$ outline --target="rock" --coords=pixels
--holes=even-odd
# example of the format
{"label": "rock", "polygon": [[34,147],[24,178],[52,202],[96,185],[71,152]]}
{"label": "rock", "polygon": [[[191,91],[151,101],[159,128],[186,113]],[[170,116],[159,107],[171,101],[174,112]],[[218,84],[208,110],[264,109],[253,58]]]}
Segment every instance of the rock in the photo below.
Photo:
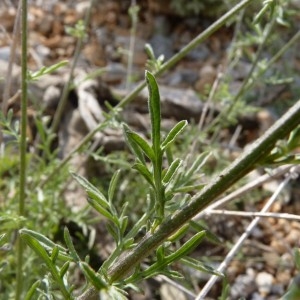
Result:
{"label": "rock", "polygon": [[158,57],[161,55],[164,55],[165,59],[166,61],[174,55],[173,47],[173,43],[172,39],[169,38],[171,37],[167,37],[160,34],[155,34],[150,40],[149,42],[153,49],[155,56]]}
{"label": "rock", "polygon": [[266,272],[261,272],[259,273],[258,273],[255,279],[255,281],[258,287],[259,293],[264,297],[268,295],[271,291],[274,279],[274,277],[270,274]]}
{"label": "rock", "polygon": [[245,297],[253,293],[256,289],[257,288],[255,282],[255,273],[253,269],[248,269],[246,273],[247,274],[240,275],[236,278],[235,282],[231,285],[230,294],[230,299],[232,300],[236,300],[242,298],[240,297]]}
{"label": "rock", "polygon": [[195,85],[195,89],[201,93],[204,93],[206,89],[212,85],[216,77],[217,73],[216,69],[210,65],[204,65],[201,69],[199,73],[199,80],[197,81]]}
{"label": "rock", "polygon": [[186,300],[188,299],[182,291],[181,291],[177,288],[167,283],[163,283],[160,288],[160,292],[161,298],[163,300],[174,300],[172,299],[181,300]]}

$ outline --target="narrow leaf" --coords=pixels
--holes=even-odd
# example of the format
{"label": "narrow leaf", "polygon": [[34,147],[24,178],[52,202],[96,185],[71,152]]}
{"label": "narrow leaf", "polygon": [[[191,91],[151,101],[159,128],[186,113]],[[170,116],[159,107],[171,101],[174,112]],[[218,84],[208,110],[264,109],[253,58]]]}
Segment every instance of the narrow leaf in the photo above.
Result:
{"label": "narrow leaf", "polygon": [[76,250],[72,241],[72,239],[70,235],[69,231],[67,227],[65,227],[64,230],[64,239],[67,246],[74,261],[79,262],[80,260],[80,258],[76,251]]}
{"label": "narrow leaf", "polygon": [[160,100],[160,96],[158,86],[155,77],[148,71],[146,71],[146,79],[148,87],[149,93],[149,99],[148,103],[150,115],[152,130],[152,143],[155,154],[156,156],[160,151],[160,137],[161,121]]}
{"label": "narrow leaf", "polygon": [[89,197],[95,200],[102,206],[108,208],[109,206],[108,202],[105,196],[93,185],[86,179],[83,177],[75,173],[71,172],[71,176],[72,175],[74,179],[76,179],[79,184],[85,189]]}
{"label": "narrow leaf", "polygon": [[33,284],[26,294],[24,300],[29,300],[34,299],[33,296],[39,286],[41,282],[42,281],[38,280],[37,281],[33,283]]}
{"label": "narrow leaf", "polygon": [[181,262],[186,265],[196,270],[206,273],[223,277],[225,275],[212,267],[204,263],[203,262],[190,257],[186,257],[181,259]]}
{"label": "narrow leaf", "polygon": [[207,160],[210,156],[212,154],[205,152],[203,152],[198,156],[192,165],[186,173],[185,178],[189,178],[194,175],[193,174],[197,173],[200,168],[205,164]]}
{"label": "narrow leaf", "polygon": [[110,220],[114,222],[115,222],[115,220],[112,214],[100,205],[98,202],[91,198],[88,198],[87,200],[90,205],[100,214],[104,216]]}
{"label": "narrow leaf", "polygon": [[59,250],[65,252],[68,250],[60,245],[56,244],[50,240],[50,239],[43,235],[37,232],[27,229],[22,229],[22,234],[26,234],[31,236],[41,243],[44,247],[50,250],[51,249],[55,247],[58,247]]}
{"label": "narrow leaf", "polygon": [[206,234],[206,238],[211,242],[217,244],[221,244],[221,240],[219,239],[217,235],[216,235],[205,226],[201,224],[201,220],[196,222],[196,221],[191,220],[190,223],[191,227],[195,229],[198,232],[205,230]]}
{"label": "narrow leaf", "polygon": [[178,122],[170,131],[162,143],[162,149],[164,149],[170,145],[182,131],[187,125],[188,124],[186,120],[181,120],[183,121]]}
{"label": "narrow leaf", "polygon": [[168,184],[176,173],[182,163],[182,160],[178,159],[175,159],[171,164],[166,173],[164,177],[163,178],[163,183]]}
{"label": "narrow leaf", "polygon": [[63,278],[67,271],[68,271],[70,264],[70,263],[68,260],[61,268],[59,272],[60,277]]}
{"label": "narrow leaf", "polygon": [[108,191],[109,202],[112,202],[112,198],[113,199],[117,184],[118,184],[118,181],[120,177],[120,170],[117,170],[113,175],[111,180],[110,183]]}
{"label": "narrow leaf", "polygon": [[88,282],[91,283],[99,292],[101,289],[105,289],[107,286],[107,285],[103,280],[98,277],[96,272],[85,262],[83,262],[83,261],[79,263],[80,268],[84,274],[87,279]]}
{"label": "narrow leaf", "polygon": [[50,258],[53,263],[55,264],[58,257],[59,252],[59,248],[56,246],[55,246],[52,251],[51,256],[51,258]]}
{"label": "narrow leaf", "polygon": [[126,138],[126,141],[131,151],[138,159],[142,164],[146,164],[145,158],[143,153],[141,149],[131,137],[130,133],[132,133],[132,130],[125,124],[123,124],[123,128],[124,134]]}
{"label": "narrow leaf", "polygon": [[68,290],[66,288],[63,281],[60,277],[57,270],[55,265],[53,264],[46,251],[36,239],[22,229],[19,232],[19,233],[23,241],[24,240],[29,246],[29,247],[33,249],[36,254],[44,261],[55,281],[58,285],[62,293],[66,299],[70,299],[70,294]]}
{"label": "narrow leaf", "polygon": [[156,251],[156,258],[158,263],[159,263],[163,262],[165,255],[165,251],[163,250],[165,250],[163,245],[160,245]]}
{"label": "narrow leaf", "polygon": [[133,169],[136,169],[147,181],[153,188],[154,186],[153,179],[152,175],[145,165],[144,165],[140,163],[137,163],[133,165]]}
{"label": "narrow leaf", "polygon": [[128,132],[128,138],[134,141],[134,143],[136,143],[147,157],[153,162],[155,160],[155,156],[153,150],[147,142],[146,140],[136,133],[132,131],[133,132]]}
{"label": "narrow leaf", "polygon": [[171,254],[166,257],[166,259],[168,262],[168,264],[172,262],[180,259],[185,256],[196,248],[203,239],[205,236],[205,231],[204,231],[196,233],[191,239],[190,239],[179,248],[178,250]]}
{"label": "narrow leaf", "polygon": [[190,225],[188,223],[184,225],[171,236],[168,238],[168,242],[169,241],[173,242],[180,239],[187,231]]}

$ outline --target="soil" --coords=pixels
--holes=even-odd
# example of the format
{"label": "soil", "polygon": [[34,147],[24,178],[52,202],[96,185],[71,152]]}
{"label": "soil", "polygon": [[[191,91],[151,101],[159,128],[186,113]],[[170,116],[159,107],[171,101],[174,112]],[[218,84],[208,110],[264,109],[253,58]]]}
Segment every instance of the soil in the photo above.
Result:
{"label": "soil", "polygon": [[[166,61],[213,22],[215,18],[202,15],[181,16],[168,5],[161,5],[159,1],[138,1],[139,8],[131,72],[127,73],[132,22],[128,13],[131,1],[96,1],[91,13],[90,21],[75,70],[75,79],[79,80],[94,71],[104,67],[105,71],[100,77],[79,85],[70,95],[57,131],[61,158],[65,157],[86,134],[100,122],[105,108],[104,99],[114,106],[118,101],[116,95],[127,95],[143,78],[148,57],[144,49],[146,43],[151,43],[156,57],[163,54]],[[277,300],[286,290],[290,282],[298,273],[294,261],[294,248],[299,247],[300,233],[300,224],[298,220],[263,218],[225,271],[230,285],[229,299]],[[228,53],[236,34],[234,24],[228,24],[190,52],[175,66],[158,79],[162,95],[164,126],[170,129],[176,120],[187,119],[192,122],[198,122],[208,93],[208,87],[212,86],[220,74],[231,68],[229,90],[234,93],[246,77],[251,67],[250,60],[242,59],[234,68],[229,65]],[[30,1],[29,12],[29,70],[37,70],[43,65],[48,66],[66,59],[71,63],[74,59],[77,39],[65,31],[84,18],[90,1]],[[288,74],[293,74],[295,81],[272,85],[256,85],[249,97],[253,106],[260,107],[259,112],[240,116],[237,124],[222,130],[222,141],[228,144],[239,125],[242,129],[234,147],[238,154],[275,121],[288,105],[283,103],[290,103],[296,99],[300,79],[299,75],[300,65],[299,51],[291,49],[280,63],[274,66],[278,72],[288,69]],[[242,216],[208,215],[204,219],[209,229],[220,239],[221,243],[215,244],[207,242],[193,254],[194,258],[209,258],[212,265],[217,266],[243,233],[251,220]],[[53,116],[70,70],[68,66],[30,86],[31,90],[42,102],[47,115]],[[2,63],[0,77],[4,76],[9,58],[13,27],[17,11],[15,2],[7,0],[0,3],[0,17],[2,29],[0,33],[0,59]],[[130,292],[130,299],[194,299],[160,278],[148,280],[142,287],[143,294]],[[139,131],[148,134],[149,124],[147,113],[147,93],[143,93],[122,111],[122,117]],[[283,198],[272,206],[271,212],[300,215],[299,194],[299,180],[295,179],[285,190]],[[115,130],[108,130],[98,137],[108,153],[125,148],[122,132]],[[79,209],[85,205],[85,195],[80,188],[70,184],[64,196],[68,204]],[[197,294],[208,280],[207,275],[191,270],[185,270],[194,289],[193,293]],[[266,196],[255,201],[237,201],[233,210],[242,206],[243,211],[259,211],[270,197]],[[19,88],[20,47],[16,47],[15,72],[10,93],[11,98]],[[87,158],[82,156],[71,161],[74,166],[82,166],[77,172],[87,177]],[[219,281],[213,288],[206,299],[216,299],[220,296],[222,285]],[[262,193],[273,192],[280,184],[282,176],[273,181],[273,187],[265,185],[261,187]],[[293,31],[280,27],[282,39],[278,41],[277,47],[285,43]],[[17,117],[20,109],[17,99],[10,98],[7,108],[13,108]],[[216,100],[211,109],[213,115],[217,115],[223,108]],[[29,122],[30,141],[34,143],[36,132],[33,124]],[[29,116],[35,114],[34,100],[30,98]],[[257,49],[241,46],[242,51],[247,52],[249,56]],[[295,16],[292,25],[299,28],[299,17]],[[5,89],[0,81],[0,100]],[[108,236],[106,240],[108,251],[112,244]],[[108,253],[96,255],[101,261]],[[272,53],[264,51],[263,56],[270,57]],[[236,154],[232,150],[232,159]]]}

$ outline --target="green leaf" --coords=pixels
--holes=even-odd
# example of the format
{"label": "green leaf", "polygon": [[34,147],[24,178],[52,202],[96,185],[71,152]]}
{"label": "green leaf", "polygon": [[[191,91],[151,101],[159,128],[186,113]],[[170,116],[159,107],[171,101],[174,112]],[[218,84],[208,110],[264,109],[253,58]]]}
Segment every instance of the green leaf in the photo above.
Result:
{"label": "green leaf", "polygon": [[204,165],[210,156],[212,154],[205,152],[203,152],[198,156],[192,165],[187,171],[185,175],[185,178],[190,178],[194,175],[192,174],[198,173],[199,169]]}
{"label": "green leaf", "polygon": [[155,156],[153,150],[146,140],[136,133],[132,131],[130,132],[128,132],[127,135],[128,139],[132,140],[134,143],[138,145],[143,152],[152,162],[155,160]]}
{"label": "green leaf", "polygon": [[120,177],[120,170],[117,170],[113,175],[112,179],[111,179],[108,191],[109,202],[112,202],[112,198],[113,199],[117,184],[118,184],[118,181]]}
{"label": "green leaf", "polygon": [[29,81],[33,81],[38,80],[41,76],[52,73],[58,69],[68,64],[68,61],[66,60],[59,62],[51,66],[47,67],[43,66],[42,68],[35,72],[28,72],[28,79]]}
{"label": "green leaf", "polygon": [[107,223],[106,226],[107,229],[110,234],[116,242],[118,245],[120,241],[119,231],[117,227],[111,223]]}
{"label": "green leaf", "polygon": [[128,216],[123,216],[119,222],[120,222],[120,231],[122,235],[124,235],[126,228],[127,230],[128,220]]}
{"label": "green leaf", "polygon": [[79,255],[78,255],[71,238],[69,231],[67,227],[65,227],[64,230],[64,239],[67,246],[70,252],[70,254],[75,262],[79,262],[80,260],[80,259]]}
{"label": "green leaf", "polygon": [[180,273],[178,271],[170,270],[163,270],[158,273],[161,275],[163,275],[175,280],[182,279],[184,279],[184,276]]}
{"label": "green leaf", "polygon": [[158,86],[155,77],[148,71],[146,71],[145,76],[146,74],[146,79],[148,87],[149,93],[149,99],[148,103],[150,115],[151,124],[152,128],[152,143],[155,156],[159,155],[161,150],[160,147],[160,141],[161,121],[160,100],[160,96]]}
{"label": "green leaf", "polygon": [[187,224],[183,225],[180,229],[176,231],[173,235],[169,236],[168,241],[174,242],[175,241],[180,239],[187,231],[190,225],[189,224],[188,222]]}
{"label": "green leaf", "polygon": [[216,235],[205,226],[201,224],[201,220],[196,222],[196,221],[191,220],[190,223],[191,227],[195,229],[197,232],[205,230],[206,234],[206,238],[211,242],[217,244],[221,244],[221,242],[217,235]]}
{"label": "green leaf", "polygon": [[181,262],[187,266],[188,266],[196,270],[213,275],[215,275],[223,277],[225,275],[212,267],[196,259],[189,257],[185,257],[181,259]]}
{"label": "green leaf", "polygon": [[71,174],[76,181],[86,190],[88,196],[94,200],[101,206],[106,207],[104,208],[109,208],[109,204],[105,196],[93,185],[86,179],[83,177],[75,173],[71,172]]}
{"label": "green leaf", "polygon": [[48,250],[50,250],[56,247],[57,247],[59,251],[65,252],[68,250],[60,245],[56,244],[50,240],[50,239],[43,235],[37,232],[27,229],[22,229],[22,234],[26,234],[31,236],[39,242],[42,246]]}
{"label": "green leaf", "polygon": [[146,43],[145,46],[145,50],[148,56],[151,60],[155,60],[156,59],[155,56],[152,46],[148,43]]}
{"label": "green leaf", "polygon": [[126,141],[131,151],[138,159],[141,163],[145,165],[146,163],[144,155],[141,149],[131,137],[130,133],[132,132],[130,128],[125,124],[123,124],[123,128],[124,134],[126,138]]}
{"label": "green leaf", "polygon": [[177,250],[173,253],[167,256],[166,259],[168,261],[168,265],[169,264],[174,261],[178,260],[185,256],[196,248],[203,239],[205,236],[205,231],[203,231],[196,233],[194,236],[185,243]]}
{"label": "green leaf", "polygon": [[144,165],[140,163],[135,163],[132,168],[137,170],[147,181],[153,188],[154,186],[154,184],[152,175],[145,165]]}
{"label": "green leaf", "polygon": [[171,164],[163,178],[163,182],[164,184],[168,184],[171,180],[178,170],[181,164],[182,164],[182,160],[178,159],[175,159]]}
{"label": "green leaf", "polygon": [[296,267],[300,272],[300,249],[298,248],[297,247],[294,251],[294,254]]}
{"label": "green leaf", "polygon": [[65,262],[63,266],[61,268],[59,272],[60,277],[63,278],[66,273],[68,270],[70,265],[70,261],[66,261],[68,262]]}
{"label": "green leaf", "polygon": [[288,287],[288,291],[285,293],[281,299],[282,300],[296,300],[300,299],[300,275],[298,274],[293,280],[291,285]]}
{"label": "green leaf", "polygon": [[58,271],[56,267],[51,260],[46,251],[37,240],[28,233],[27,233],[25,229],[21,229],[19,232],[21,238],[27,243],[29,247],[33,249],[33,250],[45,263],[54,279],[54,280],[59,287],[62,293],[66,299],[70,299],[70,294],[65,285],[63,281],[60,277]]}
{"label": "green leaf", "polygon": [[99,276],[86,262],[81,261],[79,264],[80,268],[84,274],[88,282],[90,283],[99,291],[103,289],[106,289],[107,285]]}
{"label": "green leaf", "polygon": [[35,293],[41,282],[42,281],[38,280],[37,281],[33,283],[33,284],[26,294],[24,300],[30,300],[34,299],[33,296]]}
{"label": "green leaf", "polygon": [[162,150],[163,150],[168,147],[171,143],[173,143],[176,138],[182,131],[187,125],[188,124],[186,120],[181,120],[183,121],[178,122],[170,131],[162,143]]}
{"label": "green leaf", "polygon": [[88,198],[87,200],[90,205],[100,214],[104,216],[108,219],[115,223],[115,219],[113,215],[107,210],[101,206],[98,202],[91,198]]}
{"label": "green leaf", "polygon": [[157,262],[158,264],[162,263],[165,257],[165,253],[164,249],[165,251],[164,245],[160,245],[156,251],[156,256]]}
{"label": "green leaf", "polygon": [[53,263],[55,264],[59,254],[59,248],[57,246],[56,244],[52,251],[51,256],[50,258]]}

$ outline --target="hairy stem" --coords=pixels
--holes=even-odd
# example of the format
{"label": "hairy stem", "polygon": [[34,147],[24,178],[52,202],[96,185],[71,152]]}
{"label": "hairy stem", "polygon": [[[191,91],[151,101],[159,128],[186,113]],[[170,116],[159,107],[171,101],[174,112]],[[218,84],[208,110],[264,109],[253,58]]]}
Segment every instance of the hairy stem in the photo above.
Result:
{"label": "hairy stem", "polygon": [[154,234],[147,234],[139,244],[124,257],[115,263],[109,271],[110,279],[113,282],[120,280],[130,272],[133,266],[135,266],[155,249],[167,238],[176,231],[198,213],[236,182],[256,167],[261,160],[268,155],[275,145],[276,141],[285,137],[299,124],[300,114],[300,100],[284,115],[260,138],[255,142],[237,159],[227,168],[223,171],[210,183],[202,190],[191,199],[191,201],[176,213],[165,220]]}
{"label": "hairy stem", "polygon": [[[125,255],[117,260],[109,270],[109,275],[111,283],[121,280],[130,273],[132,269],[136,266],[171,235],[198,213],[215,200],[220,195],[236,182],[256,167],[259,162],[269,154],[278,140],[285,137],[299,124],[300,114],[300,100],[291,108],[262,136],[256,141],[227,168],[223,171],[210,183],[202,190],[192,198],[190,202],[181,209],[175,214],[167,218],[160,226],[154,234],[147,233],[137,246]],[[93,290],[96,296],[97,291],[91,287],[87,292],[90,296]],[[87,299],[84,294],[77,299],[83,300]]]}

